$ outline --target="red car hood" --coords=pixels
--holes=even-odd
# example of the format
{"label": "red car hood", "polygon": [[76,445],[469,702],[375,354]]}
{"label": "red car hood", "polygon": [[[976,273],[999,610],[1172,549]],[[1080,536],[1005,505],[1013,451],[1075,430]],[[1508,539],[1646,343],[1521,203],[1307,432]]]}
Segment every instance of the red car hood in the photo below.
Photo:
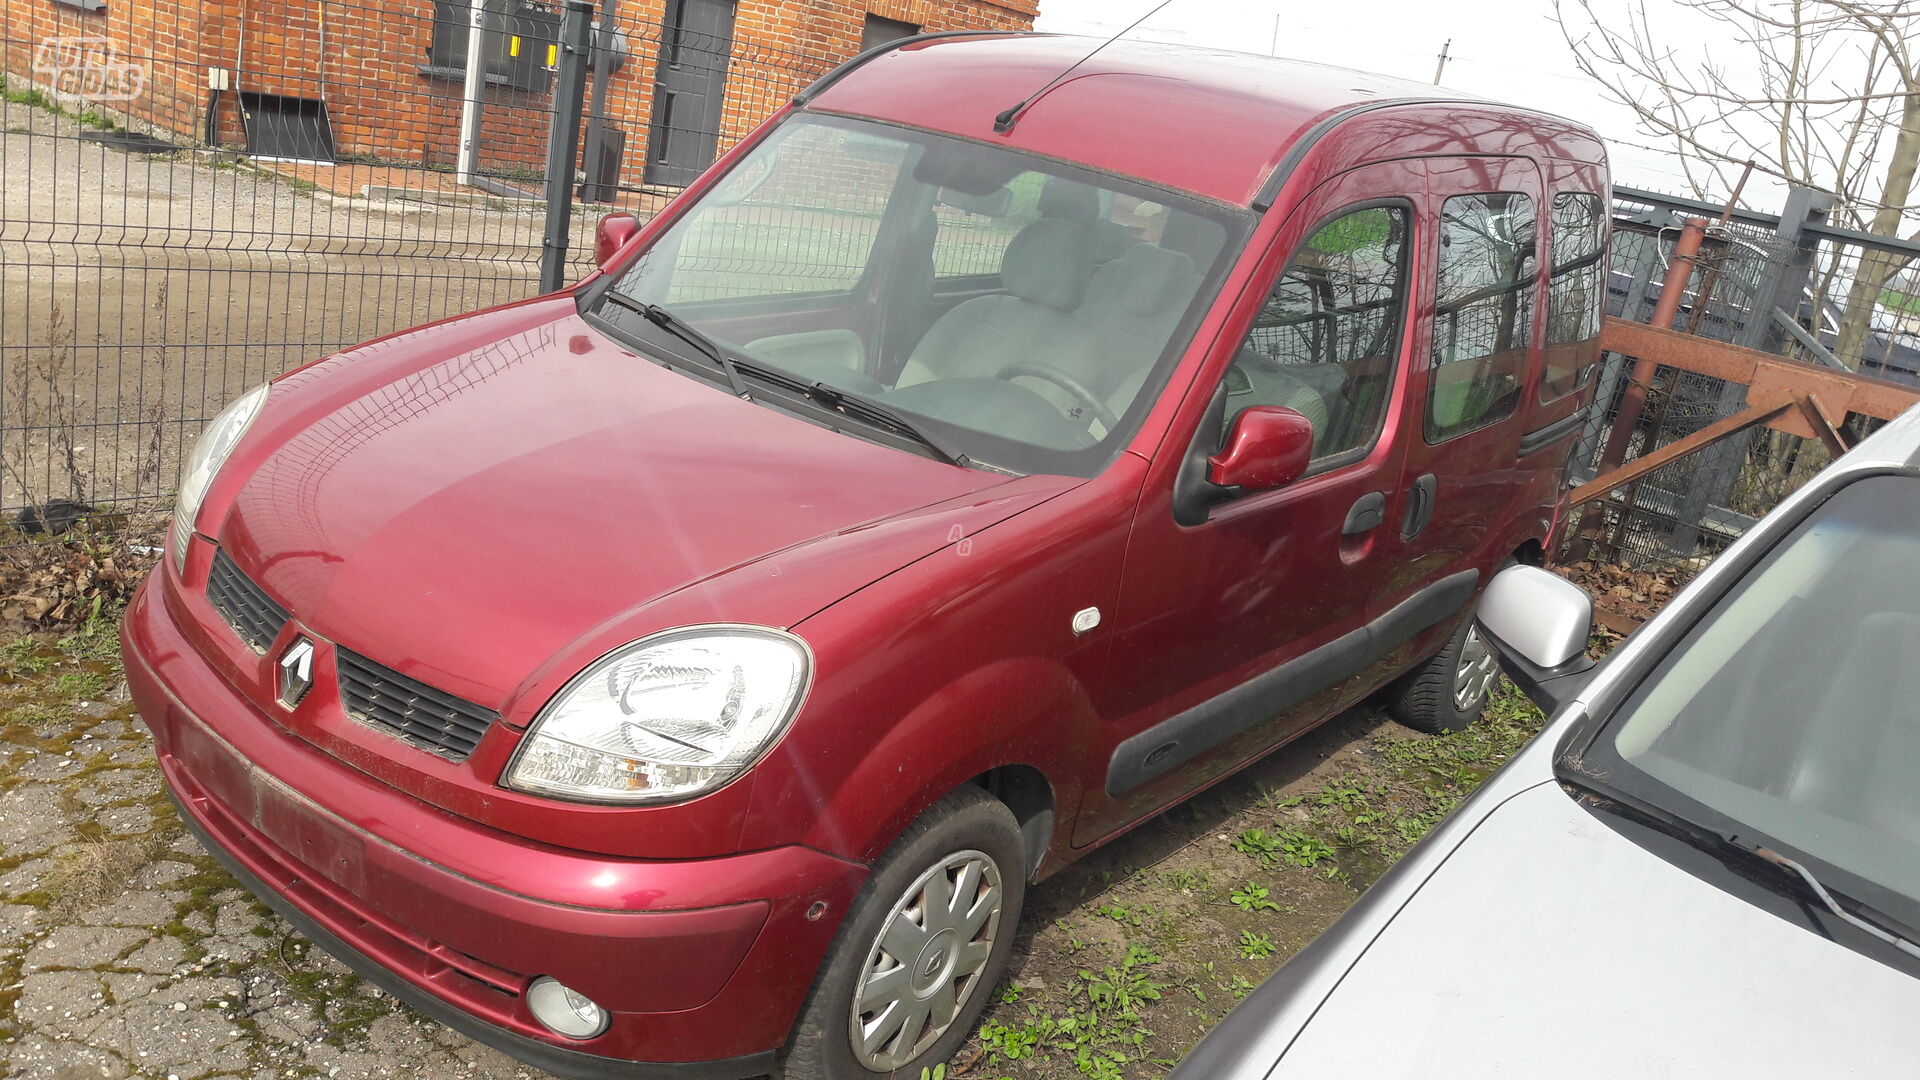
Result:
{"label": "red car hood", "polygon": [[[1017,481],[945,464],[824,429],[648,362],[594,331],[567,304],[548,301],[495,312],[392,338],[310,367],[278,384],[247,444],[254,467],[218,531],[220,542],[241,567],[312,631],[425,681],[484,704],[497,704],[555,652],[611,620],[626,617],[636,636],[656,630],[636,608],[705,582],[698,620],[791,624],[905,564],[1062,491],[1076,481],[1038,476]],[[751,588],[718,589],[714,579],[762,561]],[[687,603],[675,603],[676,623],[689,622]]]}

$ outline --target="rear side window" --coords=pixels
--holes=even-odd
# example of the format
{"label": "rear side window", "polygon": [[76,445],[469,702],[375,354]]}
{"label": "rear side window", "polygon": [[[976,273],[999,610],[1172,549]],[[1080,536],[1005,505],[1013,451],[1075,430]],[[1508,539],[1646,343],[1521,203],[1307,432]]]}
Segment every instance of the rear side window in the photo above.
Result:
{"label": "rear side window", "polygon": [[1382,427],[1401,336],[1408,213],[1402,206],[1373,206],[1346,212],[1320,225],[1297,250],[1273,286],[1227,377],[1228,424],[1240,410],[1257,404],[1294,408],[1312,421],[1315,431],[1314,462],[1322,468],[1370,446]]}
{"label": "rear side window", "polygon": [[1449,198],[1443,205],[1426,431],[1428,442],[1439,442],[1502,420],[1514,412],[1525,376],[1535,293],[1536,225],[1532,201],[1523,194],[1497,193]]}
{"label": "rear side window", "polygon": [[1561,193],[1554,198],[1550,214],[1550,255],[1552,266],[1549,279],[1545,363],[1538,399],[1544,404],[1561,398],[1583,386],[1597,359],[1604,290],[1604,240],[1606,220],[1604,203],[1598,196],[1586,193]]}

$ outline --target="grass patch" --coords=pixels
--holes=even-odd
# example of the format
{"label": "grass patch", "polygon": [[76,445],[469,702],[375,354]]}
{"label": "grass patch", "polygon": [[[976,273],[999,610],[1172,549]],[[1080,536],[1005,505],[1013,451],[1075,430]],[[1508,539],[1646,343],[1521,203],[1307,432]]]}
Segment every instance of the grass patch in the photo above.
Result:
{"label": "grass patch", "polygon": [[55,924],[67,921],[85,909],[120,894],[137,871],[149,863],[165,845],[166,837],[156,833],[135,837],[83,841],[59,856],[55,867],[42,881],[39,899]]}
{"label": "grass patch", "polygon": [[33,88],[17,88],[7,87],[2,95],[7,103],[40,109],[76,122],[85,127],[98,130],[114,130],[118,128],[118,123],[95,108],[87,108],[77,113],[63,107],[43,91]]}

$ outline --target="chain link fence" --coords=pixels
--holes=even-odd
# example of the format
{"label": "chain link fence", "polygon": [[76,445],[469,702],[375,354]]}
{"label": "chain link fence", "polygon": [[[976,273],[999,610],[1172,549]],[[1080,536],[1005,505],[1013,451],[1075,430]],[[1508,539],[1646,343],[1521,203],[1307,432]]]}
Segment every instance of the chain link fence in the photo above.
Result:
{"label": "chain link fence", "polygon": [[[1920,337],[1910,328],[1908,309],[1920,310],[1920,276],[1906,270],[1920,255],[1920,245],[1829,227],[1817,194],[1796,190],[1781,215],[1726,208],[1624,187],[1616,190],[1615,228],[1609,289],[1609,313],[1631,321],[1650,321],[1685,218],[1705,218],[1710,223],[1671,328],[1822,367],[1920,386]],[[1562,559],[1613,562],[1684,581],[1832,459],[1821,442],[1767,429],[1754,429],[1677,460],[1606,498],[1596,528],[1569,538]],[[1625,463],[1691,435],[1747,407],[1747,386],[1663,365],[1657,369],[1627,446]],[[1582,483],[1603,471],[1601,458],[1634,366],[1631,358],[1608,354],[1591,416],[1576,449],[1573,480]],[[1850,413],[1841,426],[1850,439],[1865,437],[1879,422]]]}
{"label": "chain link fence", "polygon": [[843,57],[633,19],[596,26],[586,133],[575,171],[550,187],[545,171],[564,13],[558,6],[522,0],[383,1],[128,6],[111,18],[97,0],[0,0],[0,160],[7,181],[0,193],[0,509],[15,523],[166,506],[183,452],[208,418],[249,386],[359,341],[537,293],[549,193],[585,180],[565,237],[569,280],[591,270],[592,226],[605,211],[655,212],[710,160]]}
{"label": "chain link fence", "polygon": [[[653,213],[715,157],[849,52],[789,50],[714,25],[607,19],[596,27],[582,143],[568,177],[545,176],[564,11],[533,0],[288,3],[131,8],[138,16],[102,21],[97,0],[0,0],[0,164],[0,511],[46,515],[165,507],[183,450],[211,414],[247,387],[346,345],[537,292],[549,195],[579,185],[567,232],[565,277],[589,271],[593,220],[608,210]],[[1650,317],[1684,217],[1713,220],[1673,328],[1823,366],[1920,383],[1920,245],[1833,228],[1814,193],[1796,191],[1781,214],[1752,212],[1626,188],[1617,189],[1609,310],[1632,321]],[[1599,524],[1566,553],[1684,575],[1701,565],[1829,460],[1820,443],[1761,429],[1684,458],[1606,500]],[[1662,367],[1631,437],[1627,460],[1687,436],[1745,407],[1745,386]],[[1573,464],[1576,483],[1595,475],[1632,364],[1610,356]],[[979,260],[985,269],[1004,245],[1007,221],[980,219]]]}

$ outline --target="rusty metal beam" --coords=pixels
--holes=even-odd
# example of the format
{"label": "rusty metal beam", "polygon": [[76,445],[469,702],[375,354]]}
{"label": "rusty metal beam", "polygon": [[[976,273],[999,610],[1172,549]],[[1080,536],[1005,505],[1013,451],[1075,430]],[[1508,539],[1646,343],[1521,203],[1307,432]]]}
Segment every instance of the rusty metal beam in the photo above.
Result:
{"label": "rusty metal beam", "polygon": [[1669,366],[1744,384],[1750,383],[1760,360],[1772,358],[1766,354],[1724,342],[1609,316],[1603,321],[1600,348],[1662,366]]}
{"label": "rusty metal beam", "polygon": [[[1711,339],[1609,317],[1603,322],[1601,348],[1659,366],[1666,366],[1747,385],[1819,393],[1830,418],[1855,413],[1890,420],[1920,402],[1920,388],[1845,371],[1817,367]],[[1782,428],[1807,437],[1816,437],[1812,432]]]}
{"label": "rusty metal beam", "polygon": [[1835,459],[1842,455],[1850,448],[1845,436],[1828,412],[1818,395],[1810,392],[1800,398],[1798,404],[1800,412],[1813,430],[1815,435]]}
{"label": "rusty metal beam", "polygon": [[[1655,360],[1622,351],[1624,355],[1634,357],[1634,362],[1598,462],[1598,469],[1603,474],[1619,468],[1626,459],[1658,366]],[[1681,233],[1676,239],[1657,302],[1649,322],[1662,329],[1670,329],[1683,301],[1708,224],[1704,218],[1691,217],[1685,219]],[[1599,506],[1594,506],[1583,513],[1576,527],[1577,534],[1588,538],[1590,555],[1601,522]]]}
{"label": "rusty metal beam", "polygon": [[1580,506],[1600,498],[1620,487],[1633,482],[1686,455],[1709,446],[1748,428],[1766,423],[1797,405],[1796,400],[1754,405],[1604,474],[1572,491],[1569,506]]}

